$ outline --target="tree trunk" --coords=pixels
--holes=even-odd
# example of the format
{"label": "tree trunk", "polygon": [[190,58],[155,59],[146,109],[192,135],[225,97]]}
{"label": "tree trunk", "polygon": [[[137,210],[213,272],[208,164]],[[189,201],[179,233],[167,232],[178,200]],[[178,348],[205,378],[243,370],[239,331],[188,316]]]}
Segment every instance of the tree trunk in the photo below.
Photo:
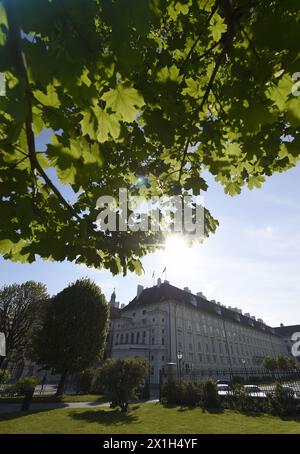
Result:
{"label": "tree trunk", "polygon": [[67,371],[66,371],[62,373],[59,381],[56,393],[56,396],[60,396],[63,395],[64,390],[67,376]]}

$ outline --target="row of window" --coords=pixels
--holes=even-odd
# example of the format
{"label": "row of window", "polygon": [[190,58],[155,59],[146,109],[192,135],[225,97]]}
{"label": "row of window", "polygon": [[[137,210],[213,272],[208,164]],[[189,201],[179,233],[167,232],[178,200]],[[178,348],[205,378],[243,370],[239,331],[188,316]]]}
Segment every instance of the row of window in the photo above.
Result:
{"label": "row of window", "polygon": [[[146,338],[147,334],[144,330],[140,336],[140,332],[132,333],[125,333],[127,334],[121,333],[122,334],[117,333],[115,337],[115,345],[130,344],[146,344]],[[165,340],[164,336],[161,336],[159,344],[163,345],[165,344]],[[150,344],[154,345],[156,344],[154,335],[153,337],[152,335]],[[162,330],[162,334],[164,334],[164,330]]]}

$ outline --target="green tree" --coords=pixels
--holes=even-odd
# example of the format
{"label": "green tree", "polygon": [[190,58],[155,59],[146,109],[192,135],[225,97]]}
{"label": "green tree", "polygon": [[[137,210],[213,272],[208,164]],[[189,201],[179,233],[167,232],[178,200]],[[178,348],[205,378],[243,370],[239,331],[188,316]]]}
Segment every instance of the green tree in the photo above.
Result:
{"label": "green tree", "polygon": [[65,382],[68,374],[78,372],[93,365],[103,355],[108,326],[108,306],[104,296],[97,285],[88,279],[80,279],[63,290],[47,302],[47,308],[42,326],[35,332],[33,344],[33,359],[46,369],[52,369],[61,375],[56,395],[61,395],[64,390]]}
{"label": "green tree", "polygon": [[4,332],[6,339],[6,352],[8,359],[22,359],[27,352],[30,342],[32,331],[36,323],[40,320],[43,304],[48,297],[45,284],[30,281],[20,284],[15,284],[4,286],[0,289],[0,306],[2,309],[0,312],[0,332]]}
{"label": "green tree", "polygon": [[265,357],[262,362],[262,367],[271,372],[275,372],[278,368],[278,364],[276,358],[270,357]]}
{"label": "green tree", "polygon": [[127,411],[129,400],[137,397],[138,388],[144,384],[149,374],[149,364],[144,359],[137,357],[131,357],[133,358],[120,359],[116,360],[108,359],[101,368],[99,372],[99,378],[109,398],[111,399],[112,407],[120,407],[121,411],[125,412]]}
{"label": "green tree", "polygon": [[279,355],[276,358],[277,368],[281,371],[288,371],[286,370],[290,369],[290,365],[289,358],[285,356]]}
{"label": "green tree", "polygon": [[[205,171],[209,171],[229,195],[239,194],[244,185],[251,189],[260,187],[268,176],[295,166],[300,157],[300,100],[297,77],[300,61],[299,23],[300,16],[298,0],[249,1],[245,0],[66,0],[2,0],[0,4],[0,69],[6,77],[6,95],[0,97],[0,174],[1,188],[0,251],[6,259],[31,262],[37,257],[59,261],[65,259],[109,269],[114,273],[127,270],[141,272],[141,257],[161,244],[161,234],[140,231],[107,233],[96,226],[96,201],[100,195],[117,195],[120,187],[126,187],[130,194],[155,195],[169,197],[191,191],[195,194],[206,190]],[[45,151],[40,149],[36,137],[46,129],[53,134]],[[205,234],[216,231],[217,221],[205,210]],[[71,202],[64,195],[72,193]]]}

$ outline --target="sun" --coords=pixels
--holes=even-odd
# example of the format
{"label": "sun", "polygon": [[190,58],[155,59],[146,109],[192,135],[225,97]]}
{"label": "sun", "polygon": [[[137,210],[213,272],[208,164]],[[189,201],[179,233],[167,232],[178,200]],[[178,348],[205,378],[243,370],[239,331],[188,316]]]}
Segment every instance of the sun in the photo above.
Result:
{"label": "sun", "polygon": [[176,266],[186,264],[190,264],[193,259],[193,248],[189,246],[188,242],[185,239],[183,235],[170,235],[166,240],[165,244],[164,253],[163,255],[167,265]]}

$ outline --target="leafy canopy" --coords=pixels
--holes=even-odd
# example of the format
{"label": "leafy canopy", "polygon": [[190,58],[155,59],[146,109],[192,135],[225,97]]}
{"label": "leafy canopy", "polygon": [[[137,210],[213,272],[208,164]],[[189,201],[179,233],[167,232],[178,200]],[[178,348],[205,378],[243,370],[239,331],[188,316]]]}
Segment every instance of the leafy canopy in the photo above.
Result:
{"label": "leafy canopy", "polygon": [[78,372],[92,365],[101,358],[105,344],[108,326],[108,305],[98,286],[88,279],[80,279],[66,288],[49,300],[43,321],[34,334],[32,358],[47,369],[52,369],[61,374],[65,377],[68,373]]}
{"label": "leafy canopy", "polygon": [[27,355],[30,348],[30,341],[31,335],[36,326],[41,320],[43,311],[43,307],[48,296],[47,290],[44,284],[32,281],[28,281],[21,284],[11,284],[0,288],[0,315],[0,332],[5,333],[6,343],[6,354],[9,360],[15,360],[23,359]]}
{"label": "leafy canopy", "polygon": [[[268,176],[295,166],[299,158],[300,97],[295,96],[295,82],[291,77],[300,69],[300,16],[298,0],[272,0],[268,2],[249,0],[1,0],[0,5],[0,69],[6,76],[6,96],[0,97],[0,174],[1,188],[0,251],[6,259],[33,262],[37,256],[51,260],[67,260],[110,269],[114,274],[124,270],[141,271],[140,258],[162,241],[159,234],[139,231],[111,233],[98,231],[95,224],[97,198],[102,195],[117,195],[119,187],[126,187],[131,194],[170,196],[191,191],[197,194],[208,189],[203,173],[208,170],[230,196],[239,194],[243,186],[259,188]],[[45,151],[40,150],[35,139],[45,129],[53,131],[52,140]],[[205,234],[216,231],[217,221],[205,210]],[[64,195],[64,185],[75,193],[71,204]],[[137,175],[146,175],[147,185],[137,185]]]}

